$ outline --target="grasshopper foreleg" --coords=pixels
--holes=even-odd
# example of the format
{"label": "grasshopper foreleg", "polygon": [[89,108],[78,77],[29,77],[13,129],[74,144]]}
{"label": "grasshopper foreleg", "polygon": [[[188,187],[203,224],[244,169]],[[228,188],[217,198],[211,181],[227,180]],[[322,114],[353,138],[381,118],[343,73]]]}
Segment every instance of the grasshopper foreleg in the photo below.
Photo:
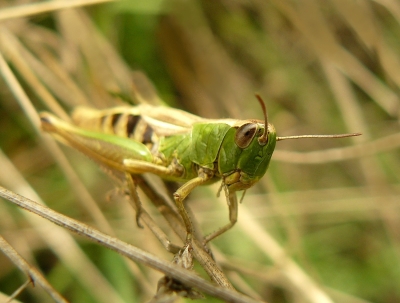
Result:
{"label": "grasshopper foreleg", "polygon": [[175,192],[173,196],[179,212],[184,222],[187,234],[186,239],[186,245],[190,245],[193,238],[193,226],[189,216],[184,206],[183,202],[193,189],[198,186],[203,184],[212,178],[213,174],[201,168],[197,177],[187,182],[183,185]]}

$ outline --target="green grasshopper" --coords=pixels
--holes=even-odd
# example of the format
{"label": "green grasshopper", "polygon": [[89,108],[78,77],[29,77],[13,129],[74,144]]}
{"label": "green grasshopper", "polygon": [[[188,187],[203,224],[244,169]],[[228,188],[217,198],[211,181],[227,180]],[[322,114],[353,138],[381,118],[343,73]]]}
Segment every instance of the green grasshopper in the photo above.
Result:
{"label": "green grasshopper", "polygon": [[187,234],[186,244],[189,244],[193,236],[192,224],[183,202],[192,190],[198,186],[222,180],[221,187],[224,191],[229,207],[229,223],[204,238],[204,244],[230,229],[237,222],[238,208],[236,192],[250,188],[262,178],[266,172],[277,141],[287,139],[310,138],[335,138],[355,136],[360,134],[320,135],[313,135],[282,137],[277,137],[274,126],[268,122],[265,105],[260,96],[256,95],[264,114],[264,120],[205,119],[180,110],[166,107],[146,105],[129,106],[100,110],[78,107],[72,114],[73,125],[65,122],[48,113],[41,113],[42,130],[53,134],[61,141],[85,154],[100,164],[114,171],[131,174],[152,173],[166,180],[178,181],[184,184],[172,195],[185,225]]}

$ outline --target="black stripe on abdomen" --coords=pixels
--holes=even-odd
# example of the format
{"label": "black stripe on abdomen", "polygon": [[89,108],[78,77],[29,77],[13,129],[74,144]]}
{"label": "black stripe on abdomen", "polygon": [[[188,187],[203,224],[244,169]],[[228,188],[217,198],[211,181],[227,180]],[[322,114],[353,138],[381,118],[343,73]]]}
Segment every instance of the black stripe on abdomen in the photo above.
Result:
{"label": "black stripe on abdomen", "polygon": [[126,130],[126,135],[127,137],[131,137],[133,134],[137,125],[140,120],[140,116],[128,115],[127,119]]}

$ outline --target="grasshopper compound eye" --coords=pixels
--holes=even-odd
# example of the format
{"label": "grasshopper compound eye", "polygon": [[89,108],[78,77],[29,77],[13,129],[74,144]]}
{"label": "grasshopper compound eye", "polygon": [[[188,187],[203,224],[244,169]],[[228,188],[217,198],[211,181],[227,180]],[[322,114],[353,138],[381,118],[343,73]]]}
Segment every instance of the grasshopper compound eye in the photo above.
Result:
{"label": "grasshopper compound eye", "polygon": [[253,139],[257,131],[257,124],[253,123],[249,123],[242,125],[237,131],[235,137],[235,142],[237,146],[243,149],[249,146]]}

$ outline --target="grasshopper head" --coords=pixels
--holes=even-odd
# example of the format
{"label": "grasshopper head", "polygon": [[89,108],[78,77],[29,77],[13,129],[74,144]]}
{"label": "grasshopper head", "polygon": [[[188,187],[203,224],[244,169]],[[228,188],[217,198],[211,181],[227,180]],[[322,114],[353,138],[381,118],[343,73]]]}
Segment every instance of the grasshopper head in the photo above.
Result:
{"label": "grasshopper head", "polygon": [[226,153],[228,146],[223,144],[221,148],[220,159],[219,163],[221,172],[224,178],[225,183],[231,192],[241,190],[247,189],[255,184],[266,172],[273,152],[275,148],[276,138],[276,132],[273,124],[268,124],[267,131],[265,135],[265,126],[262,124],[249,122],[234,130],[235,135],[232,141],[228,140],[232,143],[234,153]]}
{"label": "grasshopper head", "polygon": [[342,138],[362,135],[360,133],[328,135],[302,135],[281,137],[277,137],[275,129],[272,124],[268,123],[265,105],[260,96],[256,94],[257,99],[261,105],[265,118],[264,122],[251,120],[241,121],[228,132],[220,149],[218,165],[219,172],[224,179],[224,183],[228,187],[230,192],[247,189],[254,185],[266,172],[273,152],[275,148],[276,141],[291,139],[314,138]]}
{"label": "grasshopper head", "polygon": [[265,104],[257,94],[256,96],[262,107],[264,115],[264,121],[250,120],[240,121],[227,133],[221,146],[218,162],[219,168],[219,172],[224,179],[224,183],[228,186],[230,192],[247,189],[256,183],[266,172],[273,152],[275,148],[276,138],[276,132],[274,126],[268,123]]}

